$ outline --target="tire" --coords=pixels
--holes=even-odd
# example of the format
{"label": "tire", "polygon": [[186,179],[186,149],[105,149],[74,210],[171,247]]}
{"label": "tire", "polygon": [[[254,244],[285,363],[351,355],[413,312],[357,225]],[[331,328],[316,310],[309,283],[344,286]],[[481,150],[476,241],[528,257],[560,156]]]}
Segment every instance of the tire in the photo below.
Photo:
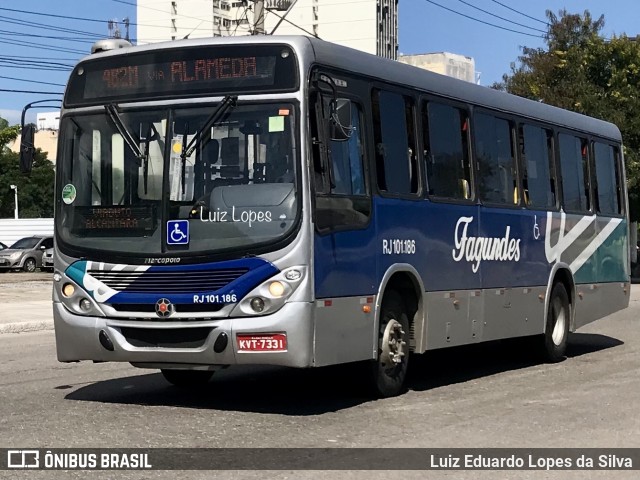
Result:
{"label": "tire", "polygon": [[391,397],[402,393],[406,377],[409,358],[408,342],[410,329],[408,319],[402,298],[397,291],[389,291],[384,294],[381,307],[378,342],[378,358],[371,364],[371,384],[374,394],[379,397]]}
{"label": "tire", "polygon": [[23,269],[25,272],[32,273],[36,271],[37,264],[35,259],[31,257],[30,257],[26,259],[25,260],[23,264]]}
{"label": "tire", "polygon": [[543,351],[544,357],[546,361],[554,363],[562,361],[565,357],[569,332],[571,315],[571,308],[567,291],[562,283],[556,283],[553,288],[549,302],[548,307],[545,333],[543,337],[544,346]]}
{"label": "tire", "polygon": [[196,370],[183,370],[161,369],[161,372],[165,379],[174,386],[186,388],[193,388],[203,386],[207,384],[213,375],[214,372],[210,371]]}

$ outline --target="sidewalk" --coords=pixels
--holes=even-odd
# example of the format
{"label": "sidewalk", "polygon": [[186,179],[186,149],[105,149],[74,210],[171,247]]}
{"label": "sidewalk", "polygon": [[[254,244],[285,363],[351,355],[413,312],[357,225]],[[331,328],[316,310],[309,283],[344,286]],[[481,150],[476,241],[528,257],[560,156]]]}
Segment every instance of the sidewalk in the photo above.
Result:
{"label": "sidewalk", "polygon": [[48,273],[1,273],[0,278],[0,334],[25,332],[43,330],[53,330],[52,301],[52,274]]}

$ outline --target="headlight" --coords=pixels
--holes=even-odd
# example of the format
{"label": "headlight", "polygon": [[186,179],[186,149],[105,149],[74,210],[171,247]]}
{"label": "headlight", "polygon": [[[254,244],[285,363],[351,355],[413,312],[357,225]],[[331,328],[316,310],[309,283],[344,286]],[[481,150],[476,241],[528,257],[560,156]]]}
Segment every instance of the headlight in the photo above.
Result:
{"label": "headlight", "polygon": [[270,314],[280,309],[302,282],[306,273],[306,267],[298,266],[285,268],[283,271],[265,281],[250,292],[239,302],[231,313],[231,316],[253,316]]}
{"label": "headlight", "polygon": [[74,281],[57,273],[54,276],[54,287],[58,294],[58,298],[67,310],[78,315],[87,316],[98,316],[103,317],[104,313],[102,312],[98,303],[82,288],[77,285]]}

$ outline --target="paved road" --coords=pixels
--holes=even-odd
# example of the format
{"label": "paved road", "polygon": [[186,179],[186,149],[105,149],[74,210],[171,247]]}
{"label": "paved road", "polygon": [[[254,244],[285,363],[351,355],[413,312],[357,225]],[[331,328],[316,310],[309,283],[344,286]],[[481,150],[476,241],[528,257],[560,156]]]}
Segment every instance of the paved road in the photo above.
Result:
{"label": "paved road", "polygon": [[[541,364],[525,351],[526,342],[512,341],[433,352],[414,358],[408,392],[400,397],[374,401],[363,396],[354,380],[355,370],[345,367],[303,371],[264,367],[260,369],[232,368],[215,374],[213,382],[201,392],[184,392],[168,385],[156,371],[137,370],[125,364],[63,364],[56,362],[53,331],[0,335],[0,447],[387,447],[640,447],[640,324],[640,286],[634,286],[631,308],[590,325],[572,335],[568,360],[554,365]],[[319,472],[244,472],[176,472],[114,473],[104,478],[304,478],[321,478],[327,475]],[[633,472],[465,472],[429,472],[428,478],[604,478],[638,478]],[[333,472],[333,478],[425,478],[425,472]],[[87,478],[84,472],[33,472],[36,478]]]}

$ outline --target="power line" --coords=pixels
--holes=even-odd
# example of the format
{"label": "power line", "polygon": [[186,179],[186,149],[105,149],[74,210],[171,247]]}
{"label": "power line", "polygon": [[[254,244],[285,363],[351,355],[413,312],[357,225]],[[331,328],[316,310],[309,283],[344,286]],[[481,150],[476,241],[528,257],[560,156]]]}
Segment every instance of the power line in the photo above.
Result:
{"label": "power line", "polygon": [[85,43],[95,41],[92,39],[83,39],[70,37],[50,36],[27,33],[16,32],[4,30],[0,30],[0,34],[24,37],[42,38],[53,39],[63,41],[67,41],[79,43]]}
{"label": "power line", "polygon": [[48,68],[44,66],[24,66],[10,65],[4,64],[0,61],[0,66],[6,69],[13,69],[33,71],[36,70],[56,72],[64,72],[69,73],[71,70],[71,68],[53,67]]}
{"label": "power line", "polygon": [[20,60],[37,61],[45,61],[41,63],[45,63],[49,64],[53,61],[70,62],[76,62],[78,58],[65,58],[43,57],[34,56],[14,55],[0,55],[0,60],[5,59]]}
{"label": "power line", "polygon": [[2,21],[7,23],[16,24],[22,26],[27,26],[32,27],[43,28],[49,30],[58,31],[63,33],[67,33],[87,36],[101,38],[105,37],[96,33],[59,27],[53,25],[36,22],[8,17],[2,17]]}
{"label": "power line", "polygon": [[34,91],[27,90],[5,89],[1,89],[0,87],[0,91],[14,93],[24,93],[33,94],[54,95],[58,95],[62,96],[63,94],[64,93],[56,92]]}
{"label": "power line", "polygon": [[24,82],[41,84],[64,87],[65,85],[61,84],[31,80],[4,76],[0,76],[0,79],[5,79]]}
{"label": "power line", "polygon": [[548,32],[545,30],[543,30],[522,24],[506,18],[493,13],[476,6],[464,0],[457,0],[460,2],[470,7],[482,12],[491,16],[499,19],[513,24],[519,26],[532,30],[546,34]]}
{"label": "power line", "polygon": [[497,28],[503,30],[512,32],[537,38],[545,38],[541,35],[538,35],[526,32],[519,31],[487,22],[465,14],[449,8],[442,5],[431,0],[425,0],[425,1],[448,11],[464,17],[477,22]]}
{"label": "power line", "polygon": [[[285,17],[282,16],[278,14],[271,10],[269,12],[282,20],[295,27],[307,34],[316,38],[320,39],[319,35],[318,35],[307,30],[296,24]],[[253,0],[254,2],[257,0]]]}
{"label": "power line", "polygon": [[39,49],[70,53],[85,54],[89,52],[70,49],[65,48],[65,47],[45,46],[36,43],[24,41],[18,42],[12,39],[8,39],[0,36],[0,43],[4,43],[14,45],[26,47],[38,47]]}
{"label": "power line", "polygon": [[537,18],[531,16],[506,5],[496,0],[490,0],[497,4],[507,9],[524,16],[530,19],[538,22],[543,24],[547,26],[549,26],[548,22],[540,20]]}

